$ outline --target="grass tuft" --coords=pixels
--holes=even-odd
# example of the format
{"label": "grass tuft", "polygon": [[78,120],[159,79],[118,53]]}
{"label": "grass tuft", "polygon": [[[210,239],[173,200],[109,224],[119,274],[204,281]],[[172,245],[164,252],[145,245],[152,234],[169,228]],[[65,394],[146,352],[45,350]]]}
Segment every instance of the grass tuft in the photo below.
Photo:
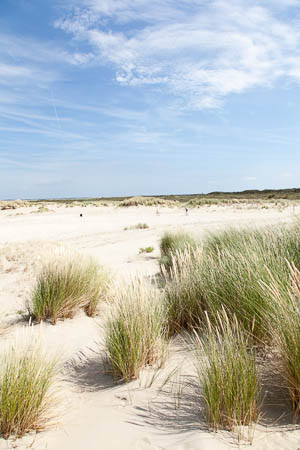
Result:
{"label": "grass tuft", "polygon": [[[193,249],[197,248],[198,244],[194,238],[190,234],[183,232],[177,232],[173,233],[167,232],[161,237],[160,248],[161,254],[160,263],[161,271],[169,274],[172,268],[174,269],[176,262],[176,258],[174,258],[174,254],[179,251],[184,251],[188,247]],[[181,268],[177,264],[177,269]]]}
{"label": "grass tuft", "polygon": [[255,353],[253,349],[249,347],[248,337],[240,327],[236,318],[230,321],[224,310],[218,316],[218,323],[213,327],[208,319],[208,335],[201,337],[195,333],[193,340],[196,358],[196,366],[199,382],[202,386],[205,405],[205,414],[207,422],[215,431],[221,428],[233,430],[237,427],[249,425],[257,421],[259,413],[259,404],[260,384],[258,378]]}
{"label": "grass tuft", "polygon": [[273,342],[279,350],[281,362],[281,372],[290,396],[292,407],[295,413],[295,419],[300,413],[300,271],[290,264],[291,281],[290,286],[286,286],[280,279],[274,277],[269,286],[265,286],[267,290],[271,293],[273,301],[273,312],[269,318],[273,333]]}
{"label": "grass tuft", "polygon": [[224,306],[229,316],[236,316],[241,327],[253,336],[254,340],[262,346],[272,341],[272,327],[268,318],[272,312],[273,302],[270,292],[262,288],[262,284],[269,285],[272,281],[272,274],[276,274],[277,279],[286,287],[290,286],[290,278],[287,260],[292,262],[300,269],[300,227],[296,225],[290,227],[259,229],[231,230],[212,235],[205,239],[201,248],[192,248],[186,245],[185,250],[170,252],[168,258],[167,266],[165,298],[169,315],[170,326],[172,333],[179,332],[184,328],[192,328],[203,323],[203,311],[208,311],[211,320],[213,321],[218,311]]}
{"label": "grass tuft", "polygon": [[126,227],[125,226],[124,231],[130,230],[141,229],[149,229],[149,225],[145,223],[139,223],[137,224],[132,226]]}
{"label": "grass tuft", "polygon": [[141,279],[137,279],[127,287],[117,290],[115,298],[115,304],[112,312],[106,324],[106,338],[105,344],[107,355],[111,365],[114,377],[128,381],[139,377],[140,372],[146,365],[156,365],[161,366],[164,362],[166,354],[167,346],[165,339],[166,334],[165,319],[165,314],[161,300],[157,289],[147,285]]}
{"label": "grass tuft", "polygon": [[145,253],[152,253],[154,251],[154,247],[150,246],[143,248],[141,247],[139,250],[139,252],[140,254]]}
{"label": "grass tuft", "polygon": [[183,250],[177,250],[171,255],[171,259],[169,273],[165,275],[165,281],[164,298],[168,320],[168,329],[169,337],[184,330],[191,330],[196,327],[199,327],[205,316],[204,313],[208,308],[205,302],[203,294],[203,288],[201,275],[203,252],[200,247],[194,249],[188,246]]}
{"label": "grass tuft", "polygon": [[72,318],[79,309],[83,308],[90,317],[96,314],[99,301],[105,297],[109,283],[109,279],[106,271],[92,260],[67,260],[60,259],[46,265],[38,278],[32,294],[31,302],[27,306],[30,315],[38,321],[50,319],[54,325],[58,319]]}
{"label": "grass tuft", "polygon": [[9,349],[0,357],[0,433],[2,437],[7,438],[13,435],[19,437],[32,430],[39,431],[45,429],[52,419],[51,411],[55,401],[53,390],[57,377],[58,369],[58,358],[48,358],[38,344],[24,346],[11,345]]}

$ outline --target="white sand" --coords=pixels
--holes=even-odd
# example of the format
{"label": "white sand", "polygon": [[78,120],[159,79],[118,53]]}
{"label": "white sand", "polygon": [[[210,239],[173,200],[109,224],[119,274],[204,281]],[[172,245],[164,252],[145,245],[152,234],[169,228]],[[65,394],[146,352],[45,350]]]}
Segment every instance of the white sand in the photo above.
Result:
{"label": "white sand", "polygon": [[[216,434],[208,432],[200,418],[198,401],[192,386],[183,394],[181,409],[174,409],[170,382],[158,396],[158,390],[172,369],[178,365],[188,374],[192,372],[188,355],[178,342],[172,345],[170,358],[165,368],[157,374],[153,384],[149,386],[153,370],[146,370],[140,379],[129,384],[114,384],[110,376],[103,374],[98,356],[93,351],[99,349],[99,322],[101,318],[92,319],[80,314],[73,319],[60,322],[55,326],[43,324],[42,334],[50,349],[63,349],[63,358],[68,364],[62,386],[65,413],[58,412],[58,426],[37,435],[31,434],[17,441],[0,439],[0,449],[14,448],[48,450],[205,450],[239,448],[234,436],[226,431]],[[224,207],[206,207],[190,210],[187,217],[183,209],[172,209],[160,208],[160,214],[156,215],[156,208],[76,207],[72,208],[58,207],[50,205],[51,213],[30,213],[34,208],[0,211],[0,315],[3,326],[9,327],[1,342],[12,338],[24,324],[18,311],[22,311],[35,277],[44,261],[61,246],[66,246],[94,257],[113,271],[116,277],[139,273],[152,276],[158,271],[159,239],[165,230],[183,229],[200,235],[206,232],[230,226],[259,225],[292,222],[300,212],[300,208],[287,208],[281,211],[277,208],[259,209]],[[257,425],[252,448],[256,450],[297,450],[300,445],[300,430],[293,426],[289,416],[274,422],[282,412],[280,407],[274,408],[273,423]],[[149,224],[149,229],[124,231],[124,227],[130,227],[140,222]],[[155,252],[148,254],[139,254],[139,247],[154,246]],[[34,333],[39,333],[40,326],[35,326]],[[79,354],[84,355],[86,359],[80,360]]]}

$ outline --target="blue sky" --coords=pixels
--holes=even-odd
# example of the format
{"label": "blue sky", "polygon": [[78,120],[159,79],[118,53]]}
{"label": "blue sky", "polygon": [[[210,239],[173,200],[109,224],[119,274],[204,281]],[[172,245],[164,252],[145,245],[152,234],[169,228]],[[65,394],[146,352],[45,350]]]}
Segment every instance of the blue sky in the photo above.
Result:
{"label": "blue sky", "polygon": [[187,193],[273,188],[299,187],[300,150],[300,0],[89,0],[0,0],[0,198],[29,198]]}

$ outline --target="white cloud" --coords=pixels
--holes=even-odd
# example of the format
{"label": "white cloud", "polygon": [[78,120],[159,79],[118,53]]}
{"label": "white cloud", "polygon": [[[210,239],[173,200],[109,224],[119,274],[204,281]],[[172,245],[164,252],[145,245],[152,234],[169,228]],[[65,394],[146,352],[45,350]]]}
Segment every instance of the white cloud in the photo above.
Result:
{"label": "white cloud", "polygon": [[[151,1],[145,0],[84,0],[84,9],[76,8],[74,13],[56,22],[56,26],[72,34],[74,38],[90,45],[89,57],[78,58],[83,64],[92,60],[102,64],[108,64],[114,68],[116,81],[122,84],[135,85],[158,84],[165,86],[172,92],[182,97],[191,106],[198,108],[214,108],[219,106],[227,95],[240,93],[257,86],[270,87],[281,78],[300,81],[300,32],[293,7],[300,5],[299,0],[290,0],[281,3],[276,0],[267,1],[227,0],[184,0],[176,5],[173,0]],[[280,8],[281,14],[276,14]]]}
{"label": "white cloud", "polygon": [[[92,53],[76,51],[72,53],[52,42],[42,41],[25,36],[20,37],[7,33],[0,32],[0,111],[3,104],[7,110],[8,105],[21,105],[25,108],[33,109],[52,105],[53,101],[51,97],[51,93],[55,82],[65,79],[65,69],[72,65],[85,65],[89,63],[93,57]],[[37,116],[35,120],[40,120]]]}
{"label": "white cloud", "polygon": [[[19,86],[23,86],[27,83],[31,85],[35,82],[35,87],[44,86],[55,81],[61,77],[59,74],[62,70],[63,65],[79,65],[89,63],[93,57],[92,53],[78,52],[71,53],[49,42],[42,42],[26,37],[17,37],[10,34],[0,33],[0,40],[1,44],[0,51],[0,83],[15,89]],[[2,96],[0,96],[0,101],[2,101]]]}
{"label": "white cloud", "polygon": [[30,61],[31,64],[45,65],[66,63],[81,64],[90,60],[90,55],[87,53],[71,53],[56,45],[50,42],[42,42],[25,36],[19,37],[10,34],[0,33],[0,40],[1,44],[0,51],[0,61],[15,60]]}
{"label": "white cloud", "polygon": [[[36,82],[37,83],[42,82],[43,84],[54,81],[57,77],[54,71],[48,70],[44,70],[40,68],[24,64],[15,65],[4,63],[0,61],[0,84],[12,86],[15,88],[18,86],[23,86],[24,84]],[[1,96],[0,100],[2,100]]]}
{"label": "white cloud", "polygon": [[32,72],[29,68],[17,66],[15,65],[4,64],[0,62],[0,73],[2,78],[20,77],[25,78],[32,76]]}

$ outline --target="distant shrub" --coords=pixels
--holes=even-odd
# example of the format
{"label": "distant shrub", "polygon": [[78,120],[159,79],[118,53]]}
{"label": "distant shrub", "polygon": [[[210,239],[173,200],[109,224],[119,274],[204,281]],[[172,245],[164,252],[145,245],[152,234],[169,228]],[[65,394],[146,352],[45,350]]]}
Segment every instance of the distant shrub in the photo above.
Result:
{"label": "distant shrub", "polygon": [[2,210],[17,209],[17,208],[30,206],[30,204],[28,201],[22,200],[17,200],[13,201],[0,201],[0,209]]}
{"label": "distant shrub", "polygon": [[255,207],[259,206],[261,200],[257,199],[247,198],[226,198],[222,197],[216,198],[196,197],[191,199],[186,203],[186,207],[191,208],[196,207],[209,206],[207,207],[214,206],[233,206],[238,207],[240,206]]}
{"label": "distant shrub", "polygon": [[176,201],[170,200],[166,200],[161,198],[155,197],[133,197],[126,199],[122,200],[119,204],[120,207],[144,206],[169,206],[171,207],[176,205],[179,203]]}
{"label": "distant shrub", "polygon": [[221,199],[213,199],[199,198],[196,198],[189,200],[186,204],[187,207],[198,207],[205,206],[218,205],[222,204],[223,200]]}
{"label": "distant shrub", "polygon": [[72,318],[79,308],[83,308],[89,316],[95,315],[98,304],[101,298],[105,297],[108,287],[109,282],[107,272],[101,267],[91,260],[63,260],[59,259],[46,265],[38,278],[35,286],[33,290],[31,301],[28,305],[29,314],[39,321],[49,319],[55,324],[58,319]]}
{"label": "distant shrub", "polygon": [[38,213],[49,212],[53,212],[53,210],[50,210],[48,207],[44,206],[40,206],[36,212]]}
{"label": "distant shrub", "polygon": [[212,206],[216,206],[233,205],[243,203],[247,203],[247,201],[240,200],[232,198],[233,199],[217,198],[195,198],[190,200],[189,200],[186,205],[187,207],[191,207]]}

